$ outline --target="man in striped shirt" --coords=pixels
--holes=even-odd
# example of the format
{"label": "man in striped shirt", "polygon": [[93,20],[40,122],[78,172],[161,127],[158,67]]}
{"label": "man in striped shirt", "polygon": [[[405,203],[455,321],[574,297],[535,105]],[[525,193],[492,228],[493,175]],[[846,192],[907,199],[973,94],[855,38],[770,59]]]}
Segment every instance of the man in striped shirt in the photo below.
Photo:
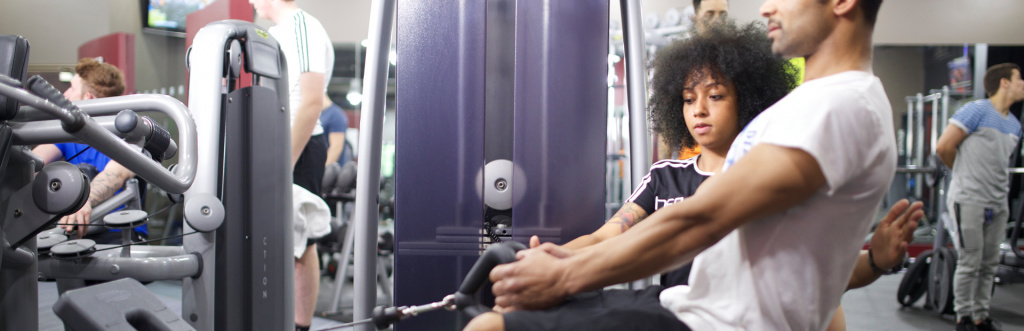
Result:
{"label": "man in striped shirt", "polygon": [[984,87],[989,98],[970,102],[955,113],[937,143],[937,151],[944,164],[952,168],[951,181],[947,197],[947,205],[955,222],[950,228],[958,255],[956,271],[953,279],[954,305],[958,320],[957,330],[993,330],[989,313],[992,284],[999,257],[999,244],[1005,236],[1005,229],[1009,215],[1007,196],[1009,185],[1008,162],[1021,136],[1021,123],[1008,111],[1011,105],[1024,99],[1024,87],[1019,66],[1010,62],[990,67],[984,77]]}
{"label": "man in striped shirt", "polygon": [[[315,18],[301,9],[291,0],[249,0],[258,15],[275,23],[268,31],[277,40],[287,60],[293,175],[293,182],[318,196],[325,166],[327,145],[319,119],[320,112],[324,107],[322,101],[333,70],[334,58],[332,43],[321,23]],[[307,242],[295,251],[296,262],[295,271],[295,318],[297,330],[308,330],[314,312],[319,284],[319,265],[314,238],[308,238]]]}

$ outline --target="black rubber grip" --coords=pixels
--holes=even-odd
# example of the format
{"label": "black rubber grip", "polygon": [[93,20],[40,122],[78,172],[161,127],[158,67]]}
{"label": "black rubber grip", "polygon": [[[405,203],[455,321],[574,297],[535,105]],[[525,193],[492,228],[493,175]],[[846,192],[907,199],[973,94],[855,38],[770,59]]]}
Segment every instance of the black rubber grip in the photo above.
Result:
{"label": "black rubber grip", "polygon": [[49,101],[64,109],[71,110],[78,108],[62,94],[60,91],[55,88],[43,78],[39,75],[35,75],[28,79],[27,84],[28,89],[36,95]]}
{"label": "black rubber grip", "polygon": [[79,131],[85,124],[85,117],[78,108],[59,91],[39,75],[31,76],[27,81],[27,86],[28,90],[40,97],[45,99],[58,106],[71,112],[72,117],[70,120],[66,119],[62,119],[62,125],[65,130],[70,133]]}
{"label": "black rubber grip", "polygon": [[389,307],[377,306],[372,311],[371,318],[376,328],[381,330],[389,328],[393,324],[399,322],[402,318],[402,316],[400,308],[394,307]]}
{"label": "black rubber grip", "polygon": [[510,241],[501,243],[494,244],[486,250],[473,266],[464,280],[455,296],[455,300],[456,308],[471,317],[475,317],[483,313],[491,311],[490,307],[480,304],[477,295],[480,289],[486,284],[489,279],[489,273],[495,266],[516,261],[515,253],[526,248],[526,246],[517,242]]}
{"label": "black rubber grip", "polygon": [[164,154],[168,152],[171,141],[171,135],[166,129],[150,118],[146,116],[142,116],[143,121],[149,123],[152,128],[150,135],[146,137],[144,147],[153,157],[161,161],[174,155],[172,152],[170,156]]}

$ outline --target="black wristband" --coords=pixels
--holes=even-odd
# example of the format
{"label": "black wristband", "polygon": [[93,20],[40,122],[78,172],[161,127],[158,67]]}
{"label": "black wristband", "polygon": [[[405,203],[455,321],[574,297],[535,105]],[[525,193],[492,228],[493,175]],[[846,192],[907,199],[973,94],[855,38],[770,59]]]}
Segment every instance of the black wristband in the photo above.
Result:
{"label": "black wristband", "polygon": [[889,275],[897,273],[903,269],[903,263],[899,263],[891,269],[887,270],[882,269],[875,264],[873,257],[873,252],[870,247],[868,250],[869,254],[869,264],[871,268],[876,274],[883,275]]}

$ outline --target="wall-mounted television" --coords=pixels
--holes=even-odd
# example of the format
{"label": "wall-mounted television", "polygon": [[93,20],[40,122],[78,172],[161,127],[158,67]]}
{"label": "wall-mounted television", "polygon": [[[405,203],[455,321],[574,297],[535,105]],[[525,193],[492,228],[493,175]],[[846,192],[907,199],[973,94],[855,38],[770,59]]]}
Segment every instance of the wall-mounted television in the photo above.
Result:
{"label": "wall-mounted television", "polygon": [[216,0],[141,0],[143,26],[144,31],[159,34],[180,37],[185,37],[186,21],[187,15],[193,12],[204,8]]}

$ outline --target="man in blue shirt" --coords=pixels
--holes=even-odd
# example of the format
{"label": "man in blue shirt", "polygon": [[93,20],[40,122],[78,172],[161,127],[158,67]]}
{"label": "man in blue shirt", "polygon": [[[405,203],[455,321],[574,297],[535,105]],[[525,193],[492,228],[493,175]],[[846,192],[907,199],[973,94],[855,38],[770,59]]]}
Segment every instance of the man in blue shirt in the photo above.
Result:
{"label": "man in blue shirt", "polygon": [[[82,238],[87,232],[92,208],[107,200],[120,190],[126,180],[134,176],[133,172],[88,145],[73,143],[61,143],[57,144],[42,144],[32,150],[47,163],[63,159],[73,164],[89,164],[95,167],[98,173],[90,185],[90,195],[86,204],[79,210],[62,218],[59,223],[68,233],[77,229],[78,237]],[[82,58],[76,66],[76,73],[71,82],[71,87],[65,91],[64,96],[71,101],[76,101],[122,95],[125,90],[124,77],[120,70],[108,63],[103,63],[91,58]],[[121,240],[120,230],[110,230],[88,237],[102,244],[119,244]],[[146,237],[147,231],[145,225],[136,228],[136,234]]]}
{"label": "man in blue shirt", "polygon": [[346,133],[348,126],[348,120],[341,107],[324,95],[323,104],[327,106],[322,110],[319,119],[324,131],[328,138],[327,160],[326,165],[337,162],[340,167],[352,160],[351,149],[346,142]]}

